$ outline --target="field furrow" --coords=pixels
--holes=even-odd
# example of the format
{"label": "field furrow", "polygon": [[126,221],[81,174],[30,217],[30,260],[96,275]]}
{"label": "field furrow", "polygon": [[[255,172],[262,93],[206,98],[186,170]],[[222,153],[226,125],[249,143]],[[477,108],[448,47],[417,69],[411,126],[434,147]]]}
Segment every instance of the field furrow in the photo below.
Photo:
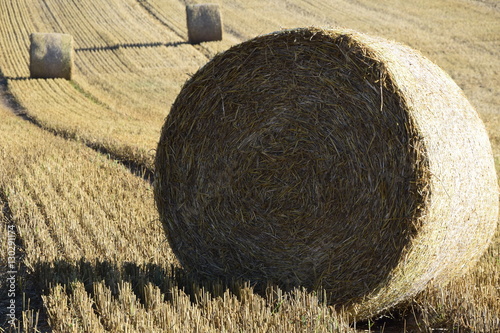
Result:
{"label": "field furrow", "polygon": [[180,0],[167,1],[145,0],[136,0],[146,11],[162,24],[177,35],[183,40],[187,40],[188,36],[185,22],[186,10],[185,12],[186,1]]}
{"label": "field furrow", "polygon": [[[87,51],[78,51],[77,54],[79,70],[83,76],[75,78],[76,82],[97,98],[136,118],[155,121],[160,128],[173,100],[187,78],[206,62],[206,58],[188,44],[171,45],[126,47],[109,50]],[[80,63],[86,65],[80,67]]]}
{"label": "field furrow", "polygon": [[111,46],[121,44],[135,44],[174,41],[179,39],[176,35],[167,31],[158,23],[151,19],[140,9],[138,4],[131,0],[123,1],[112,0],[106,1],[94,1],[88,0],[72,2],[60,0],[48,0],[46,1],[35,1],[35,5],[30,13],[36,23],[36,28],[41,31],[53,31],[69,33],[74,36],[76,48],[90,48]]}
{"label": "field furrow", "polygon": [[29,116],[34,119],[43,127],[66,137],[82,141],[94,147],[108,151],[117,157],[126,160],[134,161],[151,169],[153,158],[149,152],[155,146],[161,125],[148,119],[136,119],[120,113],[120,109],[113,109],[94,100],[81,93],[69,82],[62,79],[51,79],[49,80],[9,80],[9,88],[12,94],[27,111]]}
{"label": "field furrow", "polygon": [[[171,104],[183,82],[207,60],[205,56],[193,47],[184,43],[174,32],[170,31],[154,19],[135,1],[116,1],[98,2],[92,1],[70,2],[57,0],[35,1],[29,13],[23,13],[7,8],[6,17],[31,17],[34,23],[31,31],[55,31],[73,34],[75,41],[75,85],[60,81],[26,80],[9,80],[9,89],[19,103],[25,107],[27,114],[49,129],[65,136],[82,140],[96,147],[103,148],[118,157],[151,168],[152,160],[149,152],[155,148],[160,129]],[[18,32],[17,38],[25,45],[27,32]],[[27,54],[26,50],[9,50],[7,54]],[[5,67],[13,66],[6,62]]]}
{"label": "field furrow", "polygon": [[0,69],[4,76],[9,77],[29,77],[29,34],[34,31],[30,20],[26,1],[20,1],[2,1],[0,4],[0,38],[1,43],[0,54]]}
{"label": "field furrow", "polygon": [[[0,190],[8,201],[15,222],[25,242],[33,245],[26,249],[27,253],[26,261],[33,265],[42,257],[44,261],[65,260],[72,262],[84,257],[115,261],[124,260],[162,262],[171,256],[153,204],[151,187],[147,183],[131,174],[128,170],[103,156],[79,144],[56,137],[2,110],[0,126],[0,155],[2,159],[0,178]],[[49,237],[46,245],[44,239],[36,239],[45,235]],[[55,243],[53,250],[46,246]],[[127,246],[138,242],[138,246]]]}
{"label": "field furrow", "polygon": [[[0,13],[2,17],[2,36],[5,41],[5,46],[1,47],[0,68],[8,80],[11,92],[18,102],[25,107],[28,114],[49,129],[69,137],[78,138],[95,146],[104,148],[123,158],[135,161],[143,165],[151,165],[152,158],[148,156],[146,152],[154,148],[164,114],[151,125],[151,119],[134,119],[130,120],[130,116],[96,103],[87,95],[79,93],[70,83],[59,80],[17,80],[16,78],[29,76],[28,65],[29,33],[36,31],[34,26],[30,25],[32,14],[28,12],[25,1],[10,1],[0,3],[3,7]],[[147,142],[144,146],[144,134],[152,125],[154,129],[153,134],[146,138]],[[44,22],[39,19],[33,22]]]}

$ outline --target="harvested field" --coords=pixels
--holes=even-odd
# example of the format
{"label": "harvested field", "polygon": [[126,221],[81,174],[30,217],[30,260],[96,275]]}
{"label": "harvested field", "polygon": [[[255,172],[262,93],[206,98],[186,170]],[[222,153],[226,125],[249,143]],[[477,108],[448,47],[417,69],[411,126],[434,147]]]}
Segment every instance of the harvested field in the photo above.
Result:
{"label": "harvested field", "polygon": [[[404,43],[418,50],[446,71],[458,84],[484,121],[492,144],[498,173],[500,169],[500,98],[498,94],[500,65],[500,12],[494,1],[456,0],[380,1],[360,0],[321,1],[281,0],[267,2],[218,0],[224,21],[223,40],[192,45],[188,43],[185,6],[193,1],[165,0],[89,0],[73,1],[51,0],[0,0],[0,176],[1,262],[0,327],[9,332],[6,264],[8,260],[8,226],[16,226],[16,325],[26,331],[37,326],[39,331],[72,332],[178,331],[321,332],[390,331],[391,324],[395,332],[440,329],[460,331],[491,332],[500,326],[500,261],[500,236],[497,232],[490,247],[468,274],[447,284],[435,283],[403,306],[389,310],[396,319],[349,324],[345,315],[322,303],[323,295],[299,291],[287,293],[269,288],[267,300],[237,282],[229,286],[195,280],[181,268],[169,247],[155,208],[151,184],[140,175],[145,170],[152,171],[161,128],[171,106],[185,81],[218,53],[255,36],[286,28],[313,26],[341,26]],[[71,34],[74,39],[74,71],[71,81],[60,79],[31,79],[29,69],[29,35],[33,32],[51,32]]]}

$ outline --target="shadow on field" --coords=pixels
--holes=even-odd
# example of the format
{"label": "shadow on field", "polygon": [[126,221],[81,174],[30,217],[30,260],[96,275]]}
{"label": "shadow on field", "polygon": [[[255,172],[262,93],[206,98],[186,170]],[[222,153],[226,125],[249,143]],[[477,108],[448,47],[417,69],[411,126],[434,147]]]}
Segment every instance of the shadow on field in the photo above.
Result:
{"label": "shadow on field", "polygon": [[[98,142],[93,142],[86,140],[81,140],[73,133],[61,131],[57,131],[43,124],[37,119],[29,114],[27,110],[23,107],[10,91],[8,87],[8,81],[29,80],[41,80],[28,77],[8,77],[4,76],[0,68],[0,103],[4,103],[7,108],[20,118],[35,126],[56,136],[58,136],[68,140],[76,141],[80,141],[88,147],[123,165],[133,174],[138,177],[142,178],[146,181],[152,184],[154,180],[154,170],[146,165],[138,162],[126,156],[121,156],[117,154]],[[71,83],[75,89],[79,92],[90,98],[95,98],[85,91],[75,82]]]}
{"label": "shadow on field", "polygon": [[118,296],[120,283],[126,282],[130,283],[135,294],[142,304],[145,304],[144,290],[147,285],[151,284],[159,288],[166,300],[170,302],[174,299],[171,297],[173,288],[183,290],[190,298],[192,303],[197,303],[203,290],[209,293],[210,297],[214,298],[223,295],[228,288],[239,299],[242,288],[249,287],[246,283],[239,281],[229,282],[201,280],[187,273],[184,269],[173,265],[165,267],[154,264],[139,265],[131,262],[126,262],[119,266],[109,261],[89,261],[83,258],[74,264],[63,260],[54,262],[41,262],[34,267],[34,271],[31,275],[43,295],[47,295],[52,287],[58,284],[63,286],[67,292],[71,294],[73,282],[82,282],[85,288],[90,295],[94,296],[94,284],[104,281],[105,285],[109,288],[113,296]]}
{"label": "shadow on field", "polygon": [[[51,288],[58,284],[62,285],[68,295],[72,294],[75,282],[81,282],[89,295],[95,298],[94,284],[103,282],[111,292],[113,298],[118,298],[120,285],[125,282],[130,283],[133,291],[138,300],[144,305],[146,304],[145,288],[149,283],[159,288],[163,296],[163,301],[174,303],[176,290],[182,290],[190,299],[193,305],[199,304],[201,299],[223,297],[224,293],[229,290],[231,294],[241,301],[245,296],[244,288],[249,288],[249,284],[243,281],[216,281],[201,280],[189,274],[182,268],[174,265],[164,267],[154,264],[139,265],[136,263],[128,262],[118,265],[109,261],[89,261],[83,258],[74,264],[63,260],[54,262],[40,262],[34,267],[34,271],[29,277],[34,283],[41,295],[48,295]],[[381,318],[377,320],[352,323],[353,327],[360,331],[383,332],[387,333],[396,332],[413,332],[409,323],[414,317],[407,314],[403,317],[399,315]],[[282,300],[283,295],[276,286],[269,286],[263,291],[254,290],[255,294],[263,296],[270,307],[278,309]]]}
{"label": "shadow on field", "polygon": [[166,43],[162,42],[140,43],[121,43],[113,45],[103,46],[99,46],[80,48],[75,48],[74,50],[75,52],[96,51],[116,50],[120,48],[139,48],[162,47],[176,47],[185,44],[189,44],[189,42],[183,41],[178,41],[176,42],[168,42]]}
{"label": "shadow on field", "polygon": [[[12,323],[23,326],[23,322],[30,320],[22,320],[24,311],[24,316],[29,316],[29,312],[36,313],[37,319],[37,332],[50,332],[52,331],[48,323],[46,314],[44,310],[43,303],[34,280],[30,278],[29,271],[24,262],[25,252],[24,244],[20,237],[15,237],[14,244],[10,243],[7,248],[14,245],[13,253],[9,252],[9,257],[4,257],[0,256],[0,332],[19,332],[12,325]],[[0,188],[0,229],[13,231],[16,236],[18,232],[12,216],[12,211],[6,196]]]}

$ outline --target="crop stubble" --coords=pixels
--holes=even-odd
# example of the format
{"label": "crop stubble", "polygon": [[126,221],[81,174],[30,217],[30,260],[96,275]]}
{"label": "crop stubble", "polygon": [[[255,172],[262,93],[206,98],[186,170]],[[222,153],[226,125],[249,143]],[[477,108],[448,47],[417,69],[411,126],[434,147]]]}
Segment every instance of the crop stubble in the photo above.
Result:
{"label": "crop stubble", "polygon": [[[105,148],[114,154],[146,165],[152,161],[152,155],[163,119],[182,82],[211,56],[233,44],[254,36],[287,27],[314,25],[341,25],[404,42],[420,50],[452,75],[478,110],[490,132],[498,168],[500,164],[499,118],[497,113],[500,97],[495,93],[499,78],[491,74],[498,70],[498,43],[494,37],[498,35],[500,20],[498,11],[471,1],[448,0],[444,1],[393,2],[386,6],[368,1],[338,1],[333,7],[329,2],[277,1],[265,6],[257,2],[220,1],[225,22],[225,41],[194,47],[182,43],[187,36],[184,20],[184,3],[180,1],[89,1],[70,2],[53,0],[43,1],[0,1],[0,35],[2,39],[0,67],[16,100],[46,128],[65,136]],[[500,314],[498,303],[499,264],[498,259],[499,238],[497,234],[494,244],[481,260],[477,270],[446,287],[440,286],[421,295],[418,301],[429,327],[438,319],[446,318],[445,323],[434,324],[449,327],[457,326],[474,329],[497,327]],[[43,244],[46,257],[53,257],[59,246],[73,248],[80,254],[93,252],[76,246],[77,241],[83,244],[90,235],[100,233],[89,228],[89,235],[58,235],[56,231],[49,232],[51,223],[61,223],[64,214],[77,217],[77,212],[66,213],[67,207],[43,198],[44,193],[31,187],[39,180],[26,169],[15,171],[10,163],[36,163],[38,157],[25,148],[34,142],[9,132],[0,145],[1,152],[14,148],[12,140],[17,137],[25,146],[15,146],[26,157],[7,163],[2,161],[0,168],[11,175],[18,172],[16,188],[23,189],[26,201],[16,199],[12,202],[25,222],[41,227],[24,241],[34,247]],[[29,32],[44,30],[72,33],[76,35],[77,60],[77,79],[71,84],[56,80],[25,80],[29,75],[28,60]],[[81,319],[99,331],[95,313],[87,312],[95,294],[76,283],[72,293],[58,286],[47,295],[47,303],[61,305],[61,313],[53,313],[54,321],[67,328]],[[272,321],[277,315],[255,311],[257,305],[242,305],[233,298],[225,295],[217,306],[222,313],[204,312],[216,327],[242,327],[243,322],[257,318]],[[98,216],[113,217],[104,213],[113,195],[103,192],[101,201],[97,201]],[[94,181],[73,184],[70,176],[56,183],[65,188],[69,184],[76,188],[96,188]],[[303,314],[317,314],[318,308],[309,304],[289,312],[298,318]],[[122,300],[115,302],[114,314],[126,313]],[[263,316],[226,315],[239,309]],[[192,314],[176,317],[179,306],[173,315],[179,327],[182,318],[200,318]],[[65,227],[86,232],[80,225],[62,223]],[[43,176],[39,181],[52,188],[50,177]],[[146,56],[163,59],[153,64],[145,61]],[[26,138],[31,138],[34,126],[23,132]],[[167,290],[151,287],[151,296]],[[6,113],[1,113],[0,123],[6,127]],[[36,211],[47,206],[48,217]],[[167,44],[163,46],[140,46],[158,42]],[[27,184],[22,177],[30,178],[35,183]],[[95,244],[105,249],[105,240]],[[36,250],[26,248],[33,258]],[[446,8],[449,14],[445,17],[441,12]],[[106,293],[104,284],[98,292]],[[282,320],[286,323],[286,316],[280,314]],[[124,294],[131,296],[124,286]],[[182,50],[182,59],[177,55]],[[184,64],[186,58],[193,59]]]}

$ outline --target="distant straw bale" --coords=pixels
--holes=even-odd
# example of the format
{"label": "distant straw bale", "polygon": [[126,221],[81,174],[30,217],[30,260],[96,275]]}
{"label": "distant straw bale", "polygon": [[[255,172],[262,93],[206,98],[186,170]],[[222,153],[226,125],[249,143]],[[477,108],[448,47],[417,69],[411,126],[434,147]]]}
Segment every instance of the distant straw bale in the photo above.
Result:
{"label": "distant straw bale", "polygon": [[73,61],[73,40],[72,35],[56,33],[32,33],[30,36],[31,45],[30,46],[30,74],[32,78],[64,78],[68,80],[72,79]]}
{"label": "distant straw bale", "polygon": [[195,5],[186,5],[186,12],[187,18],[188,38],[190,43],[197,43],[209,41],[217,41],[222,40],[222,20],[218,4],[197,4]]}
{"label": "distant straw bale", "polygon": [[468,270],[486,249],[496,228],[498,212],[498,188],[491,148],[484,126],[458,86],[437,66],[407,46],[344,29],[330,30],[307,28],[271,33],[240,44],[213,58],[186,83],[174,103],[164,125],[157,151],[155,199],[171,246],[185,268],[200,277],[249,280],[262,289],[269,281],[287,289],[302,285],[310,289],[326,288],[330,303],[344,306],[358,318],[369,317],[408,299],[426,287],[430,281],[446,282]]}

